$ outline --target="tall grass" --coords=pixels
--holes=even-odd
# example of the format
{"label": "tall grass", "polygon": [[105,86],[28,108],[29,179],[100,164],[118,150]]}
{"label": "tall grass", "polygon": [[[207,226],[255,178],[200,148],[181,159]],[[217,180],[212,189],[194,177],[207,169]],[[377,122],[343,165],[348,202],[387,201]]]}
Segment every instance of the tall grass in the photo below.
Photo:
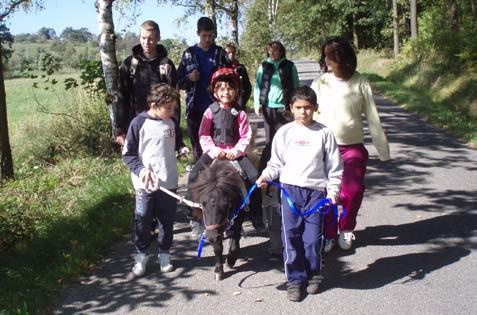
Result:
{"label": "tall grass", "polygon": [[[120,158],[116,148],[110,141],[111,131],[109,118],[105,104],[99,96],[93,96],[80,89],[65,91],[60,87],[46,91],[31,88],[31,80],[18,79],[6,81],[10,126],[15,166],[16,180],[0,184],[0,314],[49,314],[52,303],[64,287],[76,279],[81,274],[91,272],[99,258],[113,242],[130,230],[132,221],[133,193],[129,173]],[[185,119],[181,123],[186,143],[191,144],[185,132]],[[179,161],[179,169],[182,173],[188,161]]]}
{"label": "tall grass", "polygon": [[429,59],[418,61],[403,59],[396,62],[385,55],[372,51],[362,51],[358,56],[358,69],[372,81],[375,88],[397,103],[412,111],[437,126],[446,129],[463,141],[474,147],[477,147],[477,88],[477,69],[466,67],[457,67],[443,63],[436,59]]}
{"label": "tall grass", "polygon": [[93,268],[95,263],[108,245],[129,230],[132,217],[133,199],[129,175],[110,140],[110,123],[105,105],[99,97],[92,96],[79,89],[66,92],[59,88],[54,91],[31,90],[29,80],[12,80],[7,82],[9,116],[16,175],[16,181],[4,182],[0,187],[0,314],[36,314],[49,313],[49,306],[65,284]]}

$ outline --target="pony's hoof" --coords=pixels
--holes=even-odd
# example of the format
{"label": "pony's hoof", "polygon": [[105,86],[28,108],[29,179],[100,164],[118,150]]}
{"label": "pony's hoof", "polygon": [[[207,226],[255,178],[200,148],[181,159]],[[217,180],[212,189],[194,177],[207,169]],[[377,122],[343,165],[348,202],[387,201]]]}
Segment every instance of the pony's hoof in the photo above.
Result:
{"label": "pony's hoof", "polygon": [[232,268],[232,266],[233,268],[237,260],[237,257],[233,256],[230,256],[230,254],[227,258],[227,263],[228,267]]}
{"label": "pony's hoof", "polygon": [[224,279],[224,272],[214,272],[214,277],[216,281],[220,281]]}

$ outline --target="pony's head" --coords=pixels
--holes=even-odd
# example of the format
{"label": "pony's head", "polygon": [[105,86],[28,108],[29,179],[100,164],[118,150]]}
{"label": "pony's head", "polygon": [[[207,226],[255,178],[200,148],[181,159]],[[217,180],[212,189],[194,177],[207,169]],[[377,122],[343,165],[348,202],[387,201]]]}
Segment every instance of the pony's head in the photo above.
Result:
{"label": "pony's head", "polygon": [[195,182],[190,184],[189,189],[192,200],[201,204],[203,213],[204,221],[206,229],[217,229],[225,225],[227,219],[231,212],[240,206],[242,193],[241,188],[244,183],[234,167],[230,165],[228,161],[224,161],[216,160],[211,166],[206,168],[202,171]]}

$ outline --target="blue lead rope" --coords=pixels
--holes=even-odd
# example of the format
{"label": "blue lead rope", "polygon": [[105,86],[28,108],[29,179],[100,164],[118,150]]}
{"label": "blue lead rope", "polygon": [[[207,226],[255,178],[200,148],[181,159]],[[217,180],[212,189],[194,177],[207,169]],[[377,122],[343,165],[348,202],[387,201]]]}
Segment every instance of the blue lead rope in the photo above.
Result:
{"label": "blue lead rope", "polygon": [[204,231],[201,236],[199,242],[199,244],[197,250],[197,258],[200,258],[202,253],[203,248],[205,243],[206,235],[205,236],[205,231]]}
{"label": "blue lead rope", "polygon": [[[338,214],[338,210],[337,206],[332,203],[331,199],[327,198],[323,198],[313,207],[305,212],[301,212],[295,205],[292,200],[288,192],[281,183],[272,182],[267,180],[267,184],[275,186],[282,191],[285,198],[293,214],[297,216],[306,217],[316,212],[320,215],[324,215],[328,214],[331,209],[333,212],[333,223],[337,223]],[[343,208],[343,217],[345,212]]]}

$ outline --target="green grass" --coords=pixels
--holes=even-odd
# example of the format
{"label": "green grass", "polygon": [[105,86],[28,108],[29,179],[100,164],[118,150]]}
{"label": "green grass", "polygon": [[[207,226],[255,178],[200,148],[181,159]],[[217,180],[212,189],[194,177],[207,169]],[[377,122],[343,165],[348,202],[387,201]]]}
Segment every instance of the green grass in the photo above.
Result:
{"label": "green grass", "polygon": [[[110,133],[109,119],[105,105],[100,98],[90,97],[80,90],[65,91],[59,86],[54,91],[30,88],[33,81],[26,79],[6,80],[9,124],[14,160],[16,180],[0,183],[0,314],[49,314],[53,303],[64,287],[77,280],[79,275],[94,271],[95,265],[111,244],[131,229],[134,198],[129,173],[118,153],[114,153],[109,141]],[[182,119],[181,124],[186,144],[190,144],[186,130],[186,121]],[[183,173],[188,161],[182,160],[178,162],[179,171]],[[43,113],[34,99],[44,106],[43,110],[64,115],[51,115]],[[55,76],[60,80],[71,75]]]}
{"label": "green grass", "polygon": [[[78,275],[94,270],[94,265],[112,242],[131,229],[133,201],[129,175],[119,158],[105,159],[89,157],[80,159],[63,160],[54,167],[33,168],[19,180],[6,183],[0,190],[1,223],[0,228],[3,243],[0,247],[0,313],[13,313],[19,307],[31,314],[50,313],[49,307],[65,285],[77,279]],[[18,232],[23,237],[15,240],[11,230]]]}
{"label": "green grass", "polygon": [[447,130],[472,147],[477,147],[477,89],[477,71],[470,69],[461,69],[447,65],[443,65],[439,62],[424,61],[420,62],[395,62],[391,59],[377,53],[366,51],[358,56],[358,70],[368,77],[375,88],[396,103],[411,111],[415,112],[420,116],[434,125]]}

